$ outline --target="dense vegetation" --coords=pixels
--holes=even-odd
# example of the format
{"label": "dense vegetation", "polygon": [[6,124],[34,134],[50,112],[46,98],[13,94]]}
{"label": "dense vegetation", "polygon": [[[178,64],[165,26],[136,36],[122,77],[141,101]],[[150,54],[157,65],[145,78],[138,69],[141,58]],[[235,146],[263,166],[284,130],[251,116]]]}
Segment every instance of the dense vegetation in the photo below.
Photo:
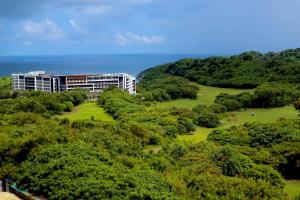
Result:
{"label": "dense vegetation", "polygon": [[[115,87],[109,88],[102,92],[96,104],[115,120],[102,121],[95,117],[85,118],[81,120],[69,119],[59,115],[63,112],[71,111],[87,99],[87,92],[79,89],[61,93],[50,93],[30,91],[24,92],[11,92],[10,78],[1,78],[0,86],[0,178],[11,178],[20,188],[49,199],[128,199],[132,200],[197,199],[290,199],[284,191],[285,179],[300,179],[300,119],[281,119],[275,123],[249,123],[224,129],[219,129],[227,112],[250,108],[270,108],[293,104],[296,109],[300,110],[299,83],[300,49],[275,53],[262,54],[251,52],[228,58],[189,59],[151,69],[143,73],[138,96],[133,96]],[[181,98],[196,99],[199,88],[189,80],[208,85],[215,85],[225,87],[256,88],[248,92],[229,94],[224,93],[217,95],[214,103],[205,105],[200,104],[190,109],[173,107],[160,109],[153,106],[153,101],[164,101]],[[191,134],[200,127],[214,128],[207,140],[196,143],[182,143],[177,140],[178,136]]]}
{"label": "dense vegetation", "polygon": [[147,109],[145,102],[137,97],[131,96],[127,93],[116,88],[109,89],[101,95],[98,101],[100,105],[117,120],[121,122],[129,125],[131,131],[135,134],[141,137],[146,144],[150,144],[154,145],[159,143],[162,139],[161,137],[175,137],[179,134],[185,134],[191,132],[195,130],[195,126],[193,121],[194,113],[188,110],[184,109],[167,109],[163,110],[151,109]]}
{"label": "dense vegetation", "polygon": [[208,140],[224,145],[233,145],[243,153],[249,156],[253,160],[258,163],[262,163],[267,164],[280,172],[287,178],[300,179],[300,168],[299,164],[300,156],[300,120],[282,120],[275,123],[269,124],[261,124],[257,123],[245,124],[239,127],[234,127],[224,130],[216,130],[209,134]]}
{"label": "dense vegetation", "polygon": [[67,91],[60,93],[49,93],[37,91],[15,92],[9,95],[7,99],[0,99],[0,114],[10,114],[20,112],[31,112],[43,114],[45,115],[58,114],[65,111],[72,111],[73,107],[78,105],[86,100],[87,96],[87,92],[85,90],[77,89],[73,91]]}
{"label": "dense vegetation", "polygon": [[187,98],[194,99],[197,97],[197,93],[198,87],[194,85],[185,79],[180,77],[172,76],[163,76],[147,81],[148,80],[142,81],[139,85],[139,89],[144,92],[141,95],[142,98],[148,101],[162,101],[181,98]]}
{"label": "dense vegetation", "polygon": [[246,92],[235,95],[231,95],[224,93],[219,94],[215,99],[215,103],[220,105],[224,107],[222,111],[234,111],[239,110],[242,108],[263,108],[280,107],[292,104],[294,101],[296,106],[297,99],[300,97],[300,88],[292,85],[284,84],[270,83],[266,83],[259,86],[255,89],[253,94]]}
{"label": "dense vegetation", "polygon": [[[284,182],[281,176],[270,163],[258,162],[260,155],[254,156],[239,152],[239,148],[232,146],[225,146],[208,142],[204,142],[194,145],[180,145],[173,138],[178,134],[187,133],[194,130],[197,114],[205,113],[203,110],[212,108],[196,108],[192,111],[184,109],[147,110],[147,103],[116,88],[112,88],[102,93],[99,103],[110,113],[114,116],[117,122],[103,122],[95,120],[77,121],[71,121],[64,119],[46,118],[38,113],[25,112],[9,113],[1,115],[0,120],[2,127],[0,131],[0,156],[0,177],[12,177],[17,183],[18,187],[26,189],[36,194],[44,196],[50,199],[66,199],[91,198],[110,199],[114,198],[135,199],[268,199],[285,199],[286,195],[283,191]],[[144,147],[150,144],[160,144],[160,151],[144,151]]]}
{"label": "dense vegetation", "polygon": [[11,79],[8,77],[3,77],[1,78],[0,76],[0,99],[3,99],[10,98],[11,94]]}
{"label": "dense vegetation", "polygon": [[185,59],[172,63],[163,65],[149,69],[141,73],[139,76],[142,82],[149,82],[152,80],[165,75],[173,75],[182,77],[200,84],[223,87],[244,88],[254,88],[259,85],[266,82],[281,82],[293,84],[300,84],[300,49],[291,49],[277,53],[272,52],[264,54],[257,52],[246,52],[239,55],[228,57],[211,57],[203,59]]}

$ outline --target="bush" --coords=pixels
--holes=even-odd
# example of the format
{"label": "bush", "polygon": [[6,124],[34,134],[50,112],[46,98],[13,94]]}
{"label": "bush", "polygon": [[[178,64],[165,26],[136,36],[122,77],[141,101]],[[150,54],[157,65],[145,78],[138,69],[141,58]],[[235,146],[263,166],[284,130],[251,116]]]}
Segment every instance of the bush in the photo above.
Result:
{"label": "bush", "polygon": [[219,119],[217,115],[218,114],[210,113],[202,113],[197,116],[195,120],[197,125],[204,127],[211,128],[217,127],[220,123]]}
{"label": "bush", "polygon": [[260,86],[256,89],[254,93],[255,95],[255,106],[258,107],[266,108],[273,107],[279,107],[284,106],[290,104],[294,99],[295,101],[295,96],[298,96],[300,94],[296,94],[296,90],[293,86],[282,84],[272,83],[268,83],[270,84],[265,84]]}
{"label": "bush", "polygon": [[72,102],[71,101],[67,101],[64,103],[66,106],[66,107],[64,111],[69,112],[71,112],[73,110],[74,106]]}
{"label": "bush", "polygon": [[215,103],[219,104],[225,107],[226,109],[226,111],[233,111],[240,110],[242,107],[242,103],[240,103],[236,97],[237,96],[226,94],[228,93],[222,93],[218,95],[217,94],[215,101]]}
{"label": "bush", "polygon": [[260,179],[256,180],[222,176],[211,174],[206,173],[197,176],[190,181],[187,186],[188,187],[190,199],[200,200],[201,199],[224,199],[222,200],[231,199],[257,199],[261,200],[266,199],[274,199],[283,200],[287,198],[282,189],[277,187],[275,187],[265,181]]}

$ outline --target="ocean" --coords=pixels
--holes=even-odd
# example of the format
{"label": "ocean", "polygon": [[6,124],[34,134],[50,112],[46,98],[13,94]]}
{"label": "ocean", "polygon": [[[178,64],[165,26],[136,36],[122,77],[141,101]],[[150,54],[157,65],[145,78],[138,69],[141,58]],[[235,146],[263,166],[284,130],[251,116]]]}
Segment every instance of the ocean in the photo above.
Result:
{"label": "ocean", "polygon": [[144,70],[148,68],[167,63],[176,61],[185,58],[203,58],[209,56],[199,55],[183,55],[175,54],[171,55],[165,54],[109,54],[107,55],[78,55],[56,56],[0,56],[0,76],[8,76],[13,73],[26,72],[40,70],[45,71],[48,73],[60,75],[71,74],[100,73],[119,73],[124,72],[136,75]]}

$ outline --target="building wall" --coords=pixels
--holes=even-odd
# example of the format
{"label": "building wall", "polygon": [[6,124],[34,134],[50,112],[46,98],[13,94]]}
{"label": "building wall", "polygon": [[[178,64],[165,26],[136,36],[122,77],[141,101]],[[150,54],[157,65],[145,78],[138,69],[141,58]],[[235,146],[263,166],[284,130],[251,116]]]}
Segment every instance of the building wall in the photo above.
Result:
{"label": "building wall", "polygon": [[125,73],[113,74],[103,74],[81,75],[52,76],[46,75],[45,72],[31,72],[26,74],[12,74],[12,80],[13,90],[37,90],[51,92],[59,92],[67,90],[67,91],[72,90],[78,87],[89,90],[91,92],[101,92],[102,90],[111,86],[115,86],[127,91],[131,94],[136,94],[136,88],[135,77]]}

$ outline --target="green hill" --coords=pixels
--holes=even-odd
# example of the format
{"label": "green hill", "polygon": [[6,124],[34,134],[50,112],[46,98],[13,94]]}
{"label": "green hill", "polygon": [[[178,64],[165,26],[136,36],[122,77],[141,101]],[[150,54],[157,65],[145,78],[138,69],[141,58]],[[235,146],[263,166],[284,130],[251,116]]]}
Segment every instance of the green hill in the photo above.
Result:
{"label": "green hill", "polygon": [[300,48],[297,49],[291,49],[280,52],[271,52],[263,54],[261,53],[252,51],[229,57],[211,57],[203,59],[184,59],[176,62],[158,66],[144,71],[139,74],[138,77],[141,81],[141,83],[150,81],[156,78],[166,75],[173,75],[183,77],[189,80],[200,84],[220,87],[243,88],[254,88],[259,85],[266,82],[282,82],[294,84],[300,84]]}

